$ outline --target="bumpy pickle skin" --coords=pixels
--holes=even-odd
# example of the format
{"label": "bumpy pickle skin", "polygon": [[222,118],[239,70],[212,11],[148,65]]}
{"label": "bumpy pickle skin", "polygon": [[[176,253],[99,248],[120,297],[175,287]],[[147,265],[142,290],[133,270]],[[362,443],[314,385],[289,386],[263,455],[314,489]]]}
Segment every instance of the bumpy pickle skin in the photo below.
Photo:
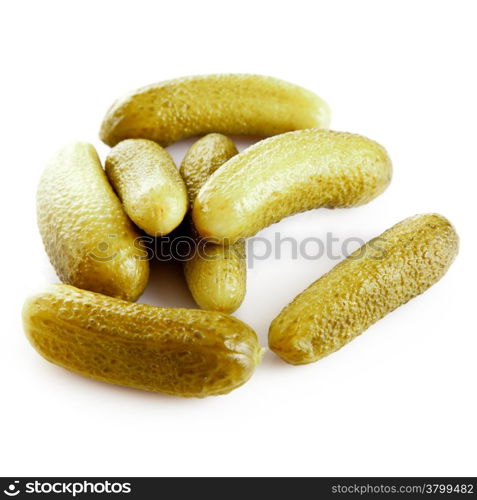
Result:
{"label": "bumpy pickle skin", "polygon": [[81,288],[128,300],[136,300],[141,294],[146,286],[149,275],[149,267],[146,250],[142,247],[138,232],[125,213],[118,198],[111,187],[103,170],[94,147],[88,143],[78,142],[64,147],[49,163],[40,180],[37,193],[37,209],[38,225],[46,251],[61,281]]}
{"label": "bumpy pickle skin", "polygon": [[269,345],[272,351],[289,363],[298,365],[314,362],[341,348],[387,314],[427,290],[445,274],[457,255],[459,240],[456,231],[447,219],[437,214],[426,214],[407,218],[360,248],[297,296],[272,322],[269,331]]}
{"label": "bumpy pickle skin", "polygon": [[329,208],[350,207],[366,203],[382,193],[390,182],[392,174],[391,162],[384,148],[374,141],[355,134],[315,129],[309,129],[282,134],[259,142],[228,161],[212,175],[199,192],[194,203],[193,216],[195,226],[202,237],[231,242],[254,235],[260,230],[290,215],[315,208],[324,207]]}
{"label": "bumpy pickle skin", "polygon": [[[198,244],[193,255],[184,262],[184,273],[190,291],[196,303],[204,309],[231,313],[237,309],[243,301],[246,291],[246,275],[245,242],[241,241],[231,245],[218,245],[211,243]],[[186,184],[191,206],[199,190],[209,177],[224,163],[238,152],[232,140],[222,134],[208,134],[194,143],[189,150],[183,160],[180,171]],[[198,243],[200,240],[190,220],[190,233]]]}
{"label": "bumpy pickle skin", "polygon": [[110,383],[183,397],[203,397],[228,393],[245,383],[251,376],[262,355],[255,332],[240,320],[221,313],[200,310],[161,308],[143,304],[133,303],[78,289],[67,285],[58,284],[49,286],[26,301],[23,310],[23,321],[26,334],[33,347],[48,361],[87,377]]}
{"label": "bumpy pickle skin", "polygon": [[100,139],[108,145],[113,146],[124,139],[133,138],[146,138],[166,146],[182,139],[214,132],[231,135],[243,135],[263,137],[271,136],[293,130],[316,127],[327,128],[330,120],[330,111],[328,106],[322,99],[311,92],[291,83],[267,76],[244,74],[215,74],[180,78],[146,86],[128,94],[114,102],[107,112],[101,125]]}
{"label": "bumpy pickle skin", "polygon": [[180,168],[180,173],[186,185],[191,208],[196,197],[200,189],[212,174],[228,160],[239,153],[234,143],[231,139],[224,135],[216,133],[211,133],[194,142],[185,155]]}
{"label": "bumpy pickle skin", "polygon": [[182,221],[188,209],[187,188],[169,153],[153,141],[141,139],[130,139],[121,142],[111,149],[105,163],[105,170],[111,184],[122,201],[124,209],[133,222],[151,236],[159,236],[166,235],[176,228]]}

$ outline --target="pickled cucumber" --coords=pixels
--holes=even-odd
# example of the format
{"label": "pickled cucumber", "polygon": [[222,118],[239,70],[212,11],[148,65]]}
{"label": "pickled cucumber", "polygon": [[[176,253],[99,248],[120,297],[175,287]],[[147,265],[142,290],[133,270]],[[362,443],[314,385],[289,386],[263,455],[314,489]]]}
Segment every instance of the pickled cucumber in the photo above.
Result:
{"label": "pickled cucumber", "polygon": [[394,226],[356,251],[311,285],[294,299],[272,322],[269,331],[269,344],[271,349],[286,361],[293,364],[303,364],[313,362],[341,348],[385,315],[422,293],[435,283],[445,274],[458,253],[458,236],[450,222],[440,214],[426,214],[408,218]]}
{"label": "pickled cucumber", "polygon": [[108,155],[105,164],[106,174],[122,202],[126,212],[136,225],[152,236],[166,235],[176,228],[182,221],[187,210],[187,191],[183,180],[169,154],[160,146],[152,141],[141,139],[130,139],[121,142],[113,148]]}
{"label": "pickled cucumber", "polygon": [[40,292],[27,299],[23,311],[24,330],[34,348],[49,361],[81,375],[110,383],[185,397],[202,397],[227,393],[240,386],[250,378],[261,357],[261,351],[255,332],[245,324],[237,319],[222,313],[198,310],[161,308],[143,304],[137,304],[78,289],[67,285],[50,285]]}
{"label": "pickled cucumber", "polygon": [[[197,304],[204,309],[220,311],[230,313],[236,310],[241,304],[244,298],[246,290],[246,275],[245,242],[241,241],[230,246],[224,246],[211,243],[200,242],[200,238],[192,225],[190,232],[195,238],[196,243],[195,254],[184,263],[184,271],[187,283],[193,297]],[[226,161],[239,152],[229,138],[220,134],[209,134],[193,144],[187,153],[181,165],[181,173],[187,186],[191,207],[199,189],[213,173]]]}
{"label": "pickled cucumber", "polygon": [[229,243],[251,236],[267,226],[295,213],[319,207],[349,207],[366,203],[383,192],[390,182],[392,171],[391,162],[384,148],[375,142],[355,134],[314,129],[286,133],[261,141],[228,161],[214,173],[200,190],[194,203],[193,216],[195,227],[202,236]]}
{"label": "pickled cucumber", "polygon": [[147,254],[142,245],[139,234],[125,213],[118,198],[113,191],[102,168],[94,147],[88,143],[76,142],[63,148],[51,161],[41,177],[37,193],[37,212],[39,228],[48,256],[62,282],[85,289],[129,300],[135,300],[143,291],[148,281],[149,269]]}
{"label": "pickled cucumber", "polygon": [[101,126],[100,137],[106,144],[113,146],[124,139],[133,138],[143,138],[153,140],[164,146],[185,138],[215,132],[233,135],[244,135],[265,137],[293,130],[315,127],[327,128],[330,118],[330,112],[327,104],[320,98],[311,92],[298,86],[275,78],[257,75],[241,74],[220,74],[179,78],[143,87],[117,100],[107,112]]}

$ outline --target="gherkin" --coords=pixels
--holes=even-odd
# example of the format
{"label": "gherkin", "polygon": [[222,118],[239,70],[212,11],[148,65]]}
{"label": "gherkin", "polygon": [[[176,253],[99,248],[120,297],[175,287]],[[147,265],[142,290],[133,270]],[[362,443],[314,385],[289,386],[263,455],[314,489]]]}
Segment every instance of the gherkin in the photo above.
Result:
{"label": "gherkin", "polygon": [[141,244],[140,235],[125,213],[102,168],[97,154],[93,146],[83,142],[76,142],[61,149],[48,165],[40,180],[37,193],[37,212],[39,229],[48,255],[61,281],[85,289],[129,300],[135,300],[141,295],[148,281],[149,269],[146,252]]}
{"label": "gherkin", "polygon": [[155,236],[166,235],[175,229],[182,221],[188,208],[186,187],[170,155],[160,146],[152,141],[141,139],[132,139],[123,141],[110,150],[106,160],[105,165],[106,173],[113,187],[118,194],[129,217],[142,229],[150,235]]}
{"label": "gherkin", "polygon": [[255,332],[240,320],[221,313],[199,310],[163,308],[129,302],[82,290],[66,285],[50,285],[27,300],[22,311],[25,333],[35,349],[48,360],[67,369],[85,376],[107,382],[145,390],[187,397],[202,397],[227,393],[245,383],[251,376],[262,355]]}
{"label": "gherkin", "polygon": [[[195,252],[184,263],[184,272],[188,286],[195,301],[202,308],[230,313],[236,310],[244,299],[246,288],[245,242],[241,241],[233,245],[225,246],[209,243],[201,242],[193,226],[189,226],[189,232],[195,239]],[[210,134],[195,142],[188,151],[181,165],[181,173],[187,186],[191,206],[198,191],[211,175],[226,161],[238,153],[234,143],[228,138],[220,134]]]}
{"label": "gherkin", "polygon": [[125,139],[132,138],[150,139],[164,146],[186,138],[214,132],[232,135],[243,135],[265,137],[293,130],[316,127],[325,128],[329,126],[330,114],[329,107],[320,97],[309,91],[291,83],[267,76],[244,74],[216,74],[180,78],[146,86],[128,94],[114,102],[106,114],[101,125],[100,137],[107,145],[112,146]]}
{"label": "gherkin", "polygon": [[210,178],[200,190],[194,202],[193,219],[198,232],[204,237],[213,238],[230,244],[239,239],[249,237],[267,226],[295,213],[321,207],[335,208],[356,206],[368,202],[383,192],[389,184],[392,174],[391,162],[384,148],[372,140],[355,134],[317,129],[310,129],[286,133],[259,142],[229,160],[217,171]]}
{"label": "gherkin", "polygon": [[439,214],[425,214],[408,218],[397,224],[353,253],[297,296],[272,322],[269,331],[269,347],[286,361],[293,364],[303,364],[313,362],[341,348],[387,314],[428,289],[444,275],[456,257],[458,250],[458,235],[449,221]]}

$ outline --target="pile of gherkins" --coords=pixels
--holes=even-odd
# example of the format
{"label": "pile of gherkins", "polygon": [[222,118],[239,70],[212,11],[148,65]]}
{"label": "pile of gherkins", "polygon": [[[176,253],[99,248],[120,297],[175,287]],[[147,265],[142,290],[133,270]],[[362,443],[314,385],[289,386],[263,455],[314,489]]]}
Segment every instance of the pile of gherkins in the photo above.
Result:
{"label": "pile of gherkins", "polygon": [[[270,77],[231,74],[182,78],[144,87],[116,101],[106,114],[101,127],[101,139],[111,147],[103,168],[93,145],[79,142],[66,146],[51,160],[40,180],[37,199],[39,229],[48,255],[62,283],[48,286],[27,300],[23,312],[24,329],[32,345],[48,360],[80,374],[111,383],[175,395],[201,397],[231,392],[249,379],[261,359],[263,351],[252,328],[230,315],[243,302],[246,286],[245,238],[294,213],[321,207],[350,207],[366,203],[386,190],[392,175],[391,162],[384,148],[370,139],[354,134],[328,130],[330,114],[327,104],[312,92]],[[379,253],[370,241],[298,295],[270,324],[269,348],[290,364],[311,363],[339,349],[380,318],[430,287],[444,275],[458,252],[458,237],[451,223],[441,215],[429,214],[408,217],[380,235]],[[163,308],[133,302],[143,293],[149,278],[148,253],[143,236],[163,237],[176,230],[197,244],[183,265],[187,284],[200,309]],[[164,147],[182,139],[202,135],[187,152],[179,171]],[[228,135],[268,137],[239,153]]]}

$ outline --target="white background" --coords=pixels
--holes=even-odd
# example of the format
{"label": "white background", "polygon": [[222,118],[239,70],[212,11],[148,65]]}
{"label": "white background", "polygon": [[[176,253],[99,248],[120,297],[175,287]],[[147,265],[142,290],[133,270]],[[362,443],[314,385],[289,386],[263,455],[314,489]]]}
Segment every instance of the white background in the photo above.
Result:
{"label": "white background", "polygon": [[[477,375],[475,198],[476,194],[476,3],[471,1],[328,1],[243,1],[233,4],[221,1],[80,1],[4,2],[0,14],[1,78],[0,85],[2,256],[0,362],[1,398],[0,475],[476,475],[476,389]],[[387,192],[367,206],[346,210],[318,210],[293,217],[259,234],[264,237],[280,230],[283,236],[323,236],[329,231],[340,237],[371,238],[405,217],[422,212],[440,212],[453,221],[461,237],[461,253],[445,278],[430,290],[385,318],[345,348],[315,364],[299,367],[287,365],[269,351],[250,382],[230,395],[202,400],[188,400],[116,387],[82,378],[44,361],[28,344],[21,329],[20,312],[25,296],[45,283],[57,280],[46,256],[35,224],[35,188],[45,162],[67,141],[92,141],[104,159],[107,149],[96,136],[104,112],[117,96],[142,85],[178,76],[216,72],[251,72],[281,77],[313,90],[329,102],[333,112],[332,129],[361,133],[385,145],[394,163],[394,178]],[[285,259],[258,261],[248,276],[248,295],[236,315],[256,329],[264,346],[269,322],[294,296],[336,263],[331,259],[293,261]],[[193,306],[178,266],[163,265],[153,271],[151,283],[142,301],[158,305]],[[179,162],[185,145],[170,148]]]}

